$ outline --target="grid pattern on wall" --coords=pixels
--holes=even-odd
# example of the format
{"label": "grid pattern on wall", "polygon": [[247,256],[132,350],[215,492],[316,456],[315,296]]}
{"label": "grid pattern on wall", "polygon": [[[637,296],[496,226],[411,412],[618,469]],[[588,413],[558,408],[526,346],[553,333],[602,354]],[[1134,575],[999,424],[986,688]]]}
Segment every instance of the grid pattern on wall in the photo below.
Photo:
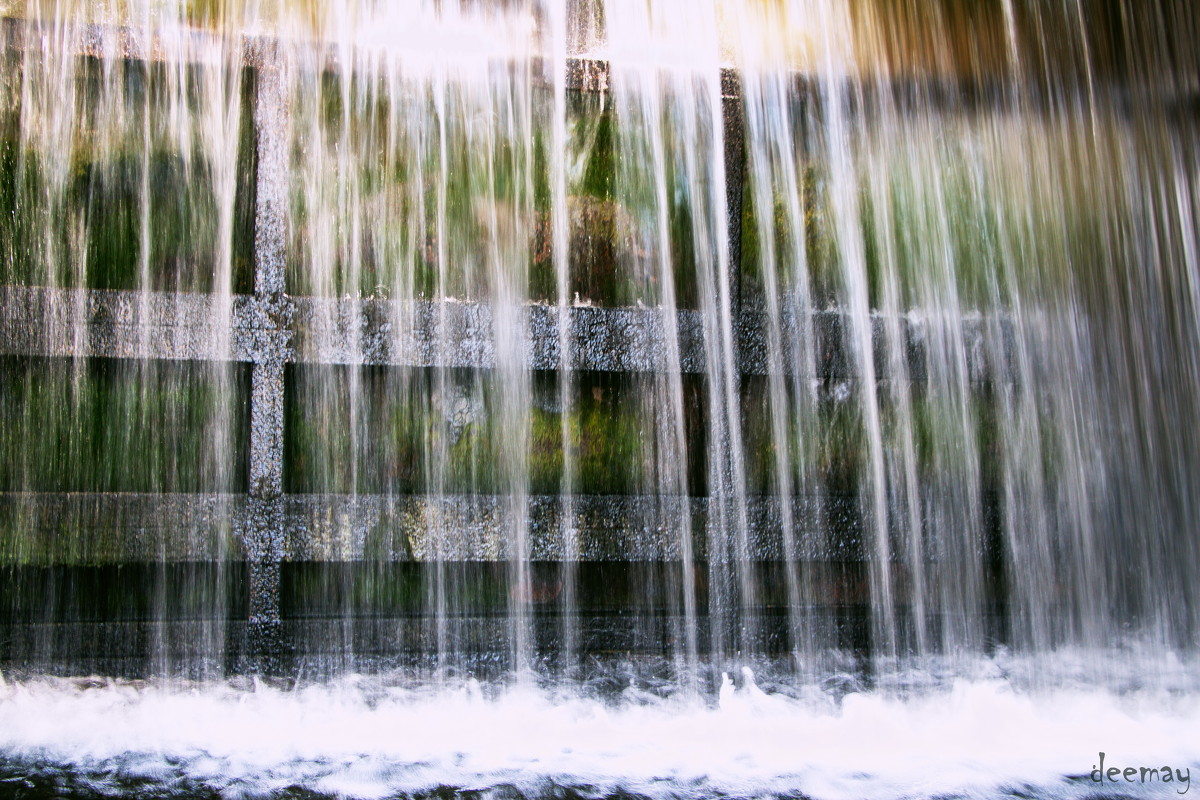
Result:
{"label": "grid pattern on wall", "polygon": [[[257,156],[253,294],[233,296],[229,349],[219,348],[211,327],[213,298],[198,294],[0,286],[0,354],[40,357],[131,358],[195,361],[233,360],[251,366],[248,484],[242,494],[218,499],[208,495],[0,494],[0,509],[46,531],[70,522],[85,527],[90,514],[118,520],[131,531],[127,560],[139,560],[138,541],[153,542],[140,557],[203,561],[207,545],[170,532],[201,529],[218,514],[230,513],[233,536],[249,569],[249,650],[269,651],[280,619],[280,564],[288,560],[331,561],[362,558],[363,531],[405,527],[436,503],[444,505],[434,512],[464,528],[484,532],[474,540],[503,540],[505,504],[498,498],[289,495],[284,492],[285,378],[288,364],[362,364],[416,367],[442,366],[487,369],[495,365],[491,309],[484,303],[414,301],[405,316],[416,321],[407,340],[398,341],[388,328],[396,313],[394,300],[291,297],[285,291],[288,151],[281,134],[288,101],[278,76],[281,56],[269,42],[250,42],[245,51],[245,67],[256,72],[254,122]],[[571,369],[607,372],[642,372],[656,370],[655,350],[669,325],[677,328],[683,372],[704,374],[704,327],[699,311],[530,305],[525,308],[527,365],[536,371],[561,369],[559,325],[570,327]],[[572,527],[593,533],[582,557],[597,560],[673,558],[669,544],[642,554],[620,528],[637,516],[638,496],[575,497]],[[743,114],[738,74],[727,69],[722,76],[731,265],[739,264],[744,169]],[[739,374],[764,374],[767,362],[763,311],[734,304]],[[819,362],[828,374],[850,376],[851,366],[843,342],[844,319],[837,311],[817,312],[812,328]],[[559,498],[541,495],[530,500],[531,553],[535,559],[553,560],[562,520]],[[779,552],[778,499],[753,496],[748,510],[756,553]],[[567,64],[569,90],[600,93],[608,89],[607,67],[602,62],[574,59]],[[823,515],[826,524],[841,525],[845,542],[858,538],[854,498],[832,498]],[[988,370],[982,323],[966,323],[972,374],[983,380]],[[919,330],[907,328],[909,375],[919,381],[925,372]],[[3,27],[3,45],[19,49],[33,33],[11,19]],[[415,531],[388,559],[420,560],[423,548]],[[706,510],[705,498],[679,498],[702,527]],[[133,41],[117,39],[125,58],[146,58]],[[800,547],[819,540],[822,531],[802,529],[796,537]],[[805,498],[795,498],[794,519],[806,524]],[[502,557],[502,552],[462,552],[463,559]],[[87,50],[91,54],[114,39],[97,35]],[[329,319],[354,321],[325,331]],[[448,350],[438,325],[448,324]],[[794,319],[785,335],[800,330]],[[735,270],[731,295],[738,299]]]}

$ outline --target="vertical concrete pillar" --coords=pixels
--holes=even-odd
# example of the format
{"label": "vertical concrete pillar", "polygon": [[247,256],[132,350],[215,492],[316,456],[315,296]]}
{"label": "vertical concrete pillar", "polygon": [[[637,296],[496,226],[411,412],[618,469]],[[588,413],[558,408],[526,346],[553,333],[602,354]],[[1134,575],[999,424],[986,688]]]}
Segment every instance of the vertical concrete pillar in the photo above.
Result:
{"label": "vertical concrete pillar", "polygon": [[724,131],[726,189],[728,221],[730,290],[732,310],[736,319],[740,309],[740,279],[743,187],[746,161],[744,138],[745,118],[740,75],[732,69],[723,69],[721,76],[723,127]]}
{"label": "vertical concrete pillar", "polygon": [[281,57],[276,47],[266,47],[258,53],[255,111],[257,158],[255,236],[255,297],[252,318],[252,362],[249,515],[244,544],[250,565],[249,640],[246,647],[251,669],[262,672],[275,671],[283,647],[279,603],[281,561],[285,550],[283,495],[284,423],[284,368],[291,342],[292,306],[285,293],[287,171],[286,78]]}

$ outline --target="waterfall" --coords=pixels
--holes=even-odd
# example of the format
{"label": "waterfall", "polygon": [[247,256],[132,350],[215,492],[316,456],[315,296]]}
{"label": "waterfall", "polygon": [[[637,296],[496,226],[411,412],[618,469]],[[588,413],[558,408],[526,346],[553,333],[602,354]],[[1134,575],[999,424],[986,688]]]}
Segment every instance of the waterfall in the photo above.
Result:
{"label": "waterfall", "polygon": [[[333,725],[412,725],[439,703],[536,739],[539,726],[591,748],[582,719],[642,728],[622,757],[632,783],[596,778],[598,797],[626,790],[669,795],[694,778],[699,791],[852,796],[854,767],[829,754],[814,729],[847,746],[872,726],[949,715],[928,746],[964,738],[971,703],[1019,729],[1045,706],[1081,718],[1158,696],[1194,706],[1200,611],[1200,430],[1199,14],[1187,0],[412,0],[0,2],[0,721],[56,703],[94,721],[117,699],[167,709],[192,685],[224,715],[247,693],[281,742],[306,707]],[[536,745],[489,750],[450,767],[432,743],[439,778],[377,778],[385,795],[535,773],[577,788],[610,768],[571,757],[538,774]],[[1120,723],[1121,765],[1196,765],[1195,748],[1142,749],[1154,724],[1190,736],[1196,716]],[[924,797],[924,778],[890,764],[860,793]],[[723,724],[766,759],[748,772],[719,756]],[[1087,773],[1087,763],[1050,765],[1021,750],[1035,787]],[[775,749],[781,736],[801,737],[827,758],[811,775]],[[121,710],[113,719],[131,740],[89,764],[119,764],[148,734]],[[6,762],[54,736],[27,728],[0,740],[0,773]],[[692,730],[720,780],[652,737],[686,740]],[[1019,785],[998,756],[973,786]],[[180,787],[217,787],[199,762],[188,761]],[[295,785],[358,796],[313,771]],[[364,743],[371,765],[408,758]],[[212,753],[237,730],[214,721]],[[963,787],[936,779],[928,796]]]}

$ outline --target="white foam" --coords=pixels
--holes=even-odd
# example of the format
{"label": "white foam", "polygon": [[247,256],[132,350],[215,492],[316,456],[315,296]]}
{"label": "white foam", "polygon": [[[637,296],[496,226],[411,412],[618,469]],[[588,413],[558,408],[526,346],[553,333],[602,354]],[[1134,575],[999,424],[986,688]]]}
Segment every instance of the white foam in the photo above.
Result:
{"label": "white foam", "polygon": [[[388,686],[386,681],[349,678],[339,682],[284,691],[258,685],[252,692],[223,686],[109,685],[89,688],[58,680],[10,681],[0,692],[0,752],[10,757],[164,781],[173,775],[233,794],[269,792],[296,785],[343,797],[374,798],[448,785],[467,788],[512,784],[533,789],[546,780],[605,791],[618,787],[651,795],[706,795],[717,791],[750,796],[792,791],[824,799],[930,797],[949,793],[988,794],[1010,787],[1037,787],[1044,794],[1065,794],[1097,788],[1086,779],[1103,750],[1109,766],[1200,767],[1200,699],[1155,692],[1121,696],[1076,688],[1022,695],[1003,680],[957,681],[949,689],[906,700],[874,694],[850,694],[837,707],[763,693],[748,679],[737,689],[728,681],[713,706],[676,700],[612,704],[529,689],[509,689],[487,699],[473,684],[437,690]],[[1160,784],[1148,787],[1166,797],[1174,787]]]}

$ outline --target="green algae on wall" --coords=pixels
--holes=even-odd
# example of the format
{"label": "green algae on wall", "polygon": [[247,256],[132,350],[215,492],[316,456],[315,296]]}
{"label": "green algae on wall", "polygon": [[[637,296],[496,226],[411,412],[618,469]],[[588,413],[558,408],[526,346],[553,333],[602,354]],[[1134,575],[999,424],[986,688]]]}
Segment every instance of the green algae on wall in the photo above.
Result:
{"label": "green algae on wall", "polygon": [[[19,119],[49,114],[48,110],[21,105],[20,76],[31,67],[23,65],[0,77],[0,96],[11,99],[10,112],[0,112],[0,284],[104,289],[212,292],[223,282],[218,270],[230,269],[228,282],[233,292],[250,292],[253,284],[254,148],[252,82],[248,74],[232,78],[241,81],[240,118],[237,158],[230,265],[216,264],[221,249],[214,165],[202,146],[201,130],[172,131],[167,85],[176,78],[160,67],[120,61],[110,71],[96,59],[81,57],[75,78],[79,121],[64,153],[62,144],[21,136]],[[192,103],[196,103],[201,77],[193,67],[183,78]],[[123,113],[101,116],[101,107],[116,102]],[[184,125],[199,127],[198,109],[192,107]],[[191,149],[180,150],[180,140],[191,140]],[[40,130],[27,120],[26,129]]]}
{"label": "green algae on wall", "polygon": [[246,484],[248,367],[244,365],[207,365],[188,362],[142,362],[107,359],[28,358],[0,356],[0,417],[6,421],[0,432],[0,492],[240,492]]}
{"label": "green algae on wall", "polygon": [[[512,483],[501,471],[503,432],[495,424],[495,389],[488,374],[463,370],[450,372],[441,384],[433,370],[364,368],[352,376],[350,368],[299,366],[289,369],[285,427],[285,484],[287,492],[310,493],[416,494],[441,492],[490,494],[505,491]],[[651,438],[638,391],[619,378],[577,374],[576,396],[567,421],[568,444],[575,452],[574,492],[581,494],[638,494],[655,484],[647,446]],[[529,409],[528,488],[532,494],[557,495],[563,487],[563,426],[560,409],[547,399],[558,395],[548,384],[535,390],[535,404]],[[703,486],[703,442],[690,421],[693,491]],[[350,386],[358,391],[358,402],[351,402]]]}

